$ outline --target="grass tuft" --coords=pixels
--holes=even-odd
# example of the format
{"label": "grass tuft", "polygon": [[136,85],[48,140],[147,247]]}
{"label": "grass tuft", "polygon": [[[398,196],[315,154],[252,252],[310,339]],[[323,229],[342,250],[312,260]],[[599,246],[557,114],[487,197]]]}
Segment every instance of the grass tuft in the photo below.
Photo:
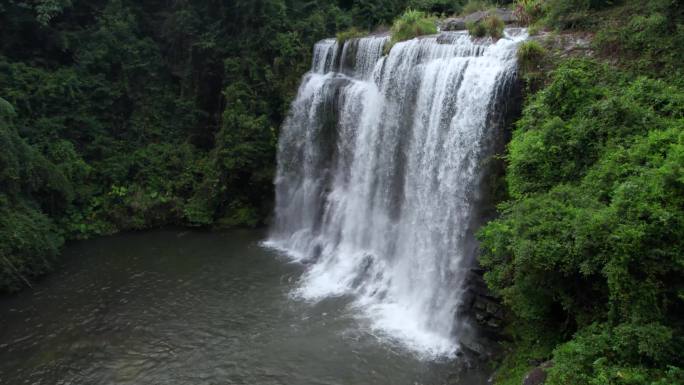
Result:
{"label": "grass tuft", "polygon": [[426,14],[425,12],[409,9],[395,20],[391,29],[391,39],[384,51],[388,52],[394,44],[403,41],[409,40],[419,36],[435,34],[437,33],[437,28],[435,18]]}
{"label": "grass tuft", "polygon": [[471,36],[478,38],[482,38],[488,36],[492,37],[494,39],[498,39],[503,36],[504,26],[504,22],[496,15],[491,14],[482,20],[475,22],[470,22],[467,24],[467,28]]}
{"label": "grass tuft", "polygon": [[547,51],[539,42],[532,40],[521,43],[518,48],[517,55],[518,62],[523,72],[530,72],[536,70],[547,56]]}
{"label": "grass tuft", "polygon": [[343,43],[349,40],[356,38],[360,38],[368,35],[368,32],[359,29],[355,27],[353,27],[346,30],[337,33],[336,38],[339,43]]}

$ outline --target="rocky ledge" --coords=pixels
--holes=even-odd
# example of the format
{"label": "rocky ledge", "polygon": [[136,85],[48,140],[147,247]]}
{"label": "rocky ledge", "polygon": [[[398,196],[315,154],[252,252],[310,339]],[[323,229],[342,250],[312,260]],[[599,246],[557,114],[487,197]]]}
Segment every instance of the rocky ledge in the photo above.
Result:
{"label": "rocky ledge", "polygon": [[455,31],[468,29],[467,28],[468,23],[476,23],[491,15],[497,16],[500,19],[506,24],[512,24],[517,22],[517,18],[512,10],[500,8],[487,11],[480,11],[461,17],[453,17],[442,20],[439,24],[440,30],[445,31]]}
{"label": "rocky ledge", "polygon": [[469,353],[481,359],[490,360],[494,358],[500,353],[499,344],[505,337],[503,330],[505,323],[505,309],[498,299],[492,295],[483,279],[483,270],[479,268],[474,268],[469,271],[465,284],[466,292],[458,312],[466,318],[465,328],[469,331],[462,334],[460,342],[463,349]]}

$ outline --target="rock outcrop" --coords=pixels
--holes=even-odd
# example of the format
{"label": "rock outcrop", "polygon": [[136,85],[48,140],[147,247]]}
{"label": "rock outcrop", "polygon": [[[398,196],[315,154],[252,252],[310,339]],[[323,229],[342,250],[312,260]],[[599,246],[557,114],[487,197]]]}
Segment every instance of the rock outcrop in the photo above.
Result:
{"label": "rock outcrop", "polygon": [[505,315],[505,307],[492,295],[482,277],[484,271],[479,268],[473,268],[469,272],[466,282],[466,292],[458,312],[467,320],[461,327],[463,328],[459,342],[465,353],[486,361],[490,361],[498,356],[501,351],[499,342],[506,338],[503,332]]}
{"label": "rock outcrop", "polygon": [[541,385],[545,383],[547,376],[547,370],[553,366],[553,361],[548,361],[531,370],[525,377],[523,380],[523,385]]}
{"label": "rock outcrop", "polygon": [[481,21],[490,15],[495,15],[506,24],[512,24],[517,22],[517,18],[512,10],[497,8],[489,11],[480,11],[461,17],[454,17],[445,19],[440,22],[440,29],[443,31],[455,31],[467,29],[467,24]]}
{"label": "rock outcrop", "polygon": [[471,315],[475,325],[486,337],[497,340],[502,338],[505,315],[505,309],[498,299],[492,295],[482,277],[484,270],[477,268],[473,268],[469,273],[466,283],[467,291],[463,301],[463,311]]}

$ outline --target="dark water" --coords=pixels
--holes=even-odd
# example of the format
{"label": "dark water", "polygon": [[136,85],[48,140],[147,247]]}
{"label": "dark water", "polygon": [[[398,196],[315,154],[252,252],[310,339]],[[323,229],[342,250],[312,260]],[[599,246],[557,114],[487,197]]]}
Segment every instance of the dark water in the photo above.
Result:
{"label": "dark water", "polygon": [[486,383],[486,376],[481,371],[464,369],[456,362],[423,361],[401,348],[374,335],[341,297],[314,304],[289,298],[303,268],[260,246],[263,234],[258,232],[205,233],[167,230],[146,233],[122,235],[74,244],[65,251],[64,266],[33,289],[0,301],[0,384],[297,384],[450,384],[477,385]]}

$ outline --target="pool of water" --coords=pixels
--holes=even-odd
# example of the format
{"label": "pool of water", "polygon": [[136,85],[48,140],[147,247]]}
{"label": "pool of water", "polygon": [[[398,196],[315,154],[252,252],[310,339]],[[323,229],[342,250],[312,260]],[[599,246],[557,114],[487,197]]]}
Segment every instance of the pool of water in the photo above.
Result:
{"label": "pool of water", "polygon": [[348,298],[333,298],[313,303],[291,297],[303,268],[259,244],[265,235],[258,231],[204,232],[178,230],[162,230],[151,232],[125,234],[72,244],[67,247],[57,272],[20,294],[0,299],[0,384],[264,384],[306,385],[311,384],[385,384],[390,385],[443,384],[478,385],[487,383],[488,371],[461,358],[454,360],[424,360],[374,332],[354,310]]}

